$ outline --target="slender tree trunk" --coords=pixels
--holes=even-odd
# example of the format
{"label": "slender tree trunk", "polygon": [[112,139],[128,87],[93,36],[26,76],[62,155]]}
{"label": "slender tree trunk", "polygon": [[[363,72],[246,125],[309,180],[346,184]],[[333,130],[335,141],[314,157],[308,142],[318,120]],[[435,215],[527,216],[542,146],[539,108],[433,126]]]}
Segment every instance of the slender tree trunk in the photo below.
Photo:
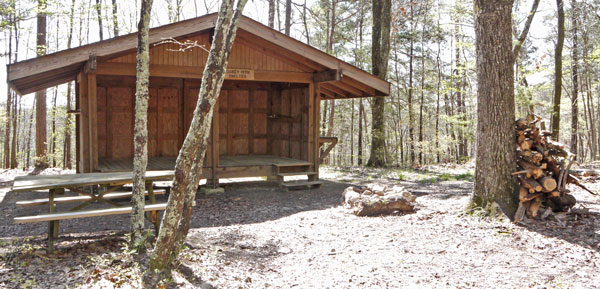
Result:
{"label": "slender tree trunk", "polygon": [[[10,143],[11,121],[11,112],[12,92],[9,86],[7,84],[7,90],[6,113],[5,135],[4,146],[4,168],[8,168],[11,166],[10,161]],[[8,26],[9,30],[8,45],[8,64],[11,64],[12,56],[12,45],[13,25],[12,20]],[[12,17],[9,18],[12,19]]]}
{"label": "slender tree trunk", "polygon": [[177,256],[188,232],[193,207],[192,206],[202,169],[202,165],[209,135],[214,105],[217,101],[224,78],[229,56],[236,34],[238,22],[247,0],[238,0],[237,9],[233,12],[234,0],[224,0],[221,4],[212,43],[203,75],[197,103],[192,121],[176,162],[173,181],[167,207],[162,218],[159,235],[151,259],[150,269],[148,271],[150,288],[157,282],[155,271],[169,274],[170,267]]}
{"label": "slender tree trunk", "polygon": [[435,140],[436,162],[440,164],[441,158],[440,154],[441,150],[439,146],[439,121],[440,105],[441,83],[441,59],[440,55],[441,51],[441,43],[443,35],[441,30],[440,23],[440,0],[438,0],[438,7],[437,27],[439,32],[437,44],[437,54],[436,58],[437,72],[437,78],[436,93],[437,97],[436,106],[435,131]]}
{"label": "slender tree trunk", "polygon": [[12,146],[11,154],[10,169],[14,169],[18,167],[17,157],[18,147],[18,140],[17,136],[18,134],[18,126],[17,124],[19,115],[18,112],[18,108],[19,98],[20,98],[17,94],[13,94],[13,110],[11,114],[12,116],[12,128],[13,126],[12,135],[12,141],[11,148]]}
{"label": "slender tree trunk", "polygon": [[[67,88],[67,98],[66,109],[67,113],[65,119],[64,144],[64,162],[63,167],[68,169],[72,169],[71,160],[71,130],[72,124],[71,115],[69,112],[71,109],[71,99],[72,89],[71,82],[69,82]],[[75,0],[72,0],[70,13],[69,18],[69,31],[67,37],[67,48],[71,48],[73,35],[73,31],[74,25],[73,26],[75,4]]]}
{"label": "slender tree trunk", "polygon": [[277,0],[268,0],[269,4],[268,11],[268,25],[270,28],[274,28],[275,12],[275,1]]}
{"label": "slender tree trunk", "polygon": [[415,160],[415,152],[414,129],[414,119],[413,96],[414,91],[413,84],[413,75],[414,71],[413,67],[414,53],[414,36],[412,33],[414,30],[414,9],[412,4],[409,10],[411,10],[410,14],[411,28],[409,55],[409,83],[407,100],[409,121],[408,122],[409,144],[410,163],[413,167]]}
{"label": "slender tree trunk", "polygon": [[539,5],[540,0],[534,0],[529,14],[523,29],[521,33],[518,38],[514,48],[513,49],[513,61],[517,62],[516,61],[520,52],[522,45],[524,42],[529,31],[531,24],[536,12]]}
{"label": "slender tree trunk", "polygon": [[516,141],[514,135],[514,122],[515,116],[512,41],[512,23],[511,16],[513,0],[474,0],[477,66],[477,149],[475,182],[472,205],[490,210],[493,203],[498,204],[502,211],[512,219],[516,208],[517,200],[515,196],[517,187],[515,180],[511,174],[515,169],[516,155],[515,151]]}
{"label": "slender tree trunk", "polygon": [[112,0],[112,15],[113,29],[114,37],[115,37],[119,36],[119,32],[118,13],[118,8],[116,0]]}
{"label": "slender tree trunk", "polygon": [[559,140],[560,121],[560,108],[562,89],[562,53],[565,35],[564,26],[564,17],[563,0],[557,0],[558,16],[558,37],[555,50],[555,70],[554,89],[553,106],[551,119],[551,123],[552,135],[553,139],[557,141]]}
{"label": "slender tree trunk", "polygon": [[[390,49],[391,7],[391,0],[373,0],[372,7],[373,11],[373,15],[380,15],[382,16],[374,20],[372,35],[372,70],[373,74],[383,79],[387,79],[388,58]],[[373,103],[372,112],[372,129],[371,154],[367,165],[378,167],[385,165],[385,101],[383,97],[376,97]]]}
{"label": "slender tree trunk", "polygon": [[[46,142],[47,138],[46,127],[46,115],[47,111],[46,106],[46,90],[45,89],[35,93],[36,101],[36,156],[35,165],[36,169],[43,169],[48,166],[48,162],[46,150]],[[37,38],[36,42],[37,48],[37,56],[46,55],[46,11],[47,5],[46,0],[38,0],[37,27]]]}
{"label": "slender tree trunk", "polygon": [[[303,11],[302,15],[306,38],[306,43],[310,45],[310,34],[308,26],[307,15],[307,5],[306,0],[305,0],[303,6]],[[362,19],[358,21],[362,22]]]}
{"label": "slender tree trunk", "polygon": [[573,40],[571,51],[572,49],[572,88],[571,111],[571,142],[570,146],[571,150],[577,156],[578,121],[578,68],[577,35],[577,5],[576,0],[571,0],[572,12],[572,42]]}
{"label": "slender tree trunk", "polygon": [[285,22],[285,33],[286,35],[290,35],[291,21],[292,7],[291,3],[292,4],[291,0],[286,0]]}
{"label": "slender tree trunk", "polygon": [[364,110],[363,98],[359,99],[359,110],[358,127],[359,131],[358,132],[358,145],[357,158],[357,162],[358,166],[362,166],[363,162],[363,124],[362,126]]}
{"label": "slender tree trunk", "polygon": [[131,203],[132,207],[131,220],[131,246],[140,252],[145,249],[144,234],[144,209],[145,201],[144,197],[145,189],[145,177],[148,158],[147,144],[148,140],[147,120],[149,77],[149,43],[148,36],[152,5],[153,0],[142,0],[140,12],[140,20],[138,24],[138,39],[136,63],[136,98],[135,113],[134,142],[133,183]]}
{"label": "slender tree trunk", "polygon": [[29,168],[30,166],[30,159],[31,145],[32,131],[33,117],[35,113],[34,111],[35,109],[35,105],[36,100],[34,97],[33,102],[32,109],[30,113],[28,124],[28,131],[26,145],[26,160],[24,166],[24,168]]}
{"label": "slender tree trunk", "polygon": [[51,116],[52,114],[51,135],[51,151],[52,163],[52,167],[56,167],[56,107],[58,92],[58,87],[55,87],[54,95],[53,98]]}
{"label": "slender tree trunk", "polygon": [[98,24],[99,28],[99,34],[100,40],[103,40],[103,33],[102,14],[101,12],[102,8],[102,0],[96,0],[96,3],[95,8],[96,8]]}

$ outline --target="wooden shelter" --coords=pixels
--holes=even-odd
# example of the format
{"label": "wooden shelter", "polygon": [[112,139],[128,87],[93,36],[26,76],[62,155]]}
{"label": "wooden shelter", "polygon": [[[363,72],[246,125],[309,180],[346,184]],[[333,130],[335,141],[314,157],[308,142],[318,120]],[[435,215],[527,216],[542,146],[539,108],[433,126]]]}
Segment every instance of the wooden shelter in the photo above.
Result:
{"label": "wooden shelter", "polygon": [[[389,95],[390,84],[343,61],[285,35],[246,17],[242,17],[230,57],[225,81],[213,115],[212,129],[202,178],[217,180],[221,178],[305,174],[314,180],[318,179],[320,145],[328,139],[320,138],[319,130],[320,100]],[[76,106],[77,154],[77,172],[127,171],[132,169],[137,35],[134,33],[8,65],[8,83],[18,94],[26,94],[70,81],[76,81]],[[217,14],[209,14],[204,16],[150,29],[150,96],[148,114],[149,144],[149,170],[173,169],[175,160],[192,118],[208,53],[201,47],[185,49],[175,43],[165,43],[165,39],[173,38],[180,42],[191,42],[209,48]]]}

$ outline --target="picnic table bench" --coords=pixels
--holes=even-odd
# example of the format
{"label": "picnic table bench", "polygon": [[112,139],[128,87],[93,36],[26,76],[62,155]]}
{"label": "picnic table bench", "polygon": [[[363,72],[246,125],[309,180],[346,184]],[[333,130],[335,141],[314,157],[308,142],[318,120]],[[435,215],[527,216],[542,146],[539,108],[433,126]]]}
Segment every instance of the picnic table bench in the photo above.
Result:
{"label": "picnic table bench", "polygon": [[[117,172],[113,173],[93,173],[58,175],[41,175],[17,177],[14,182],[12,192],[48,191],[48,198],[18,201],[16,205],[20,207],[44,205],[48,205],[48,213],[29,216],[14,217],[15,223],[48,222],[48,250],[53,251],[55,241],[58,237],[59,220],[63,220],[81,218],[122,214],[129,214],[133,208],[124,206],[112,200],[131,197],[132,193],[117,191],[125,185],[133,183],[133,172]],[[166,208],[166,203],[156,203],[155,195],[164,194],[164,190],[154,190],[153,183],[159,181],[169,181],[173,179],[173,171],[148,171],[146,175],[146,190],[145,195],[149,197],[150,204],[145,205],[144,210],[151,213],[147,216],[158,229],[159,216],[158,212]],[[114,207],[90,210],[81,210],[86,207],[97,202],[106,203]],[[65,203],[77,203],[70,210],[58,212],[55,205]],[[77,194],[73,196],[57,197],[63,195],[66,189]]]}

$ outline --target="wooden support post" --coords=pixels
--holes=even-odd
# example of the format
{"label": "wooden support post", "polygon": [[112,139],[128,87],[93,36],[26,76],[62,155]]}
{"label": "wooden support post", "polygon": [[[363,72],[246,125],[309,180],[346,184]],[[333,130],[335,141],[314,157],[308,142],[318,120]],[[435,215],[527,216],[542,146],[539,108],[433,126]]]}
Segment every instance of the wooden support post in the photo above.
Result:
{"label": "wooden support post", "polygon": [[86,173],[91,172],[90,161],[90,154],[89,111],[88,84],[88,78],[82,71],[78,75],[78,98],[80,111],[80,115],[78,117],[78,125],[79,129],[78,133],[79,149],[79,173]]}
{"label": "wooden support post", "polygon": [[93,172],[97,170],[98,160],[98,134],[97,127],[98,129],[97,120],[97,90],[96,73],[88,73],[87,75],[88,81],[87,86],[88,90],[89,122],[89,139],[90,167],[89,171]]}
{"label": "wooden support post", "polygon": [[219,159],[219,143],[220,139],[219,124],[219,102],[217,102],[213,110],[212,125],[212,131],[211,135],[212,140],[211,151],[211,183],[213,189],[217,188],[219,180],[218,181],[217,170]]}
{"label": "wooden support post", "polygon": [[311,98],[311,102],[314,102],[312,113],[312,120],[313,118],[312,127],[312,150],[313,166],[315,174],[312,180],[319,180],[319,167],[320,163],[319,156],[319,148],[320,126],[320,98],[321,100],[320,91],[320,86],[318,83],[314,83],[311,90],[312,92]]}
{"label": "wooden support post", "polygon": [[[59,221],[50,221],[48,224],[48,247],[47,249],[49,253],[53,252],[54,250],[55,241],[58,237],[59,229]],[[49,192],[49,213],[54,213],[56,210],[54,200],[56,192],[56,189],[50,189]]]}

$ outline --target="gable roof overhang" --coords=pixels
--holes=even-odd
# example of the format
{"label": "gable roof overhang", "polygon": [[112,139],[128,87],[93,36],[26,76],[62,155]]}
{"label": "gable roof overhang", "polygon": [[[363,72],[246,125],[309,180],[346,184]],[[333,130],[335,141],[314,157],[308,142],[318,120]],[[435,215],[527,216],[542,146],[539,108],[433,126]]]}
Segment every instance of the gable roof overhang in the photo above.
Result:
{"label": "gable roof overhang", "polygon": [[[243,16],[240,20],[238,30],[238,37],[245,38],[246,43],[251,43],[253,38],[266,41],[269,45],[262,48],[266,51],[272,48],[277,48],[279,52],[284,51],[288,59],[299,59],[298,63],[300,67],[304,63],[313,63],[308,67],[314,74],[315,82],[321,77],[335,80],[321,84],[322,96],[326,98],[338,98],[380,96],[389,95],[390,83],[339,59],[281,33],[247,17]],[[75,79],[91,56],[101,59],[105,59],[137,49],[137,32],[110,39],[69,49],[27,60],[14,63],[7,66],[7,78],[9,86],[19,94],[27,94],[70,81]],[[208,30],[214,28],[217,20],[217,13],[207,15],[170,24],[150,29],[149,34],[149,40],[151,44],[160,42],[167,38],[178,38]]]}

